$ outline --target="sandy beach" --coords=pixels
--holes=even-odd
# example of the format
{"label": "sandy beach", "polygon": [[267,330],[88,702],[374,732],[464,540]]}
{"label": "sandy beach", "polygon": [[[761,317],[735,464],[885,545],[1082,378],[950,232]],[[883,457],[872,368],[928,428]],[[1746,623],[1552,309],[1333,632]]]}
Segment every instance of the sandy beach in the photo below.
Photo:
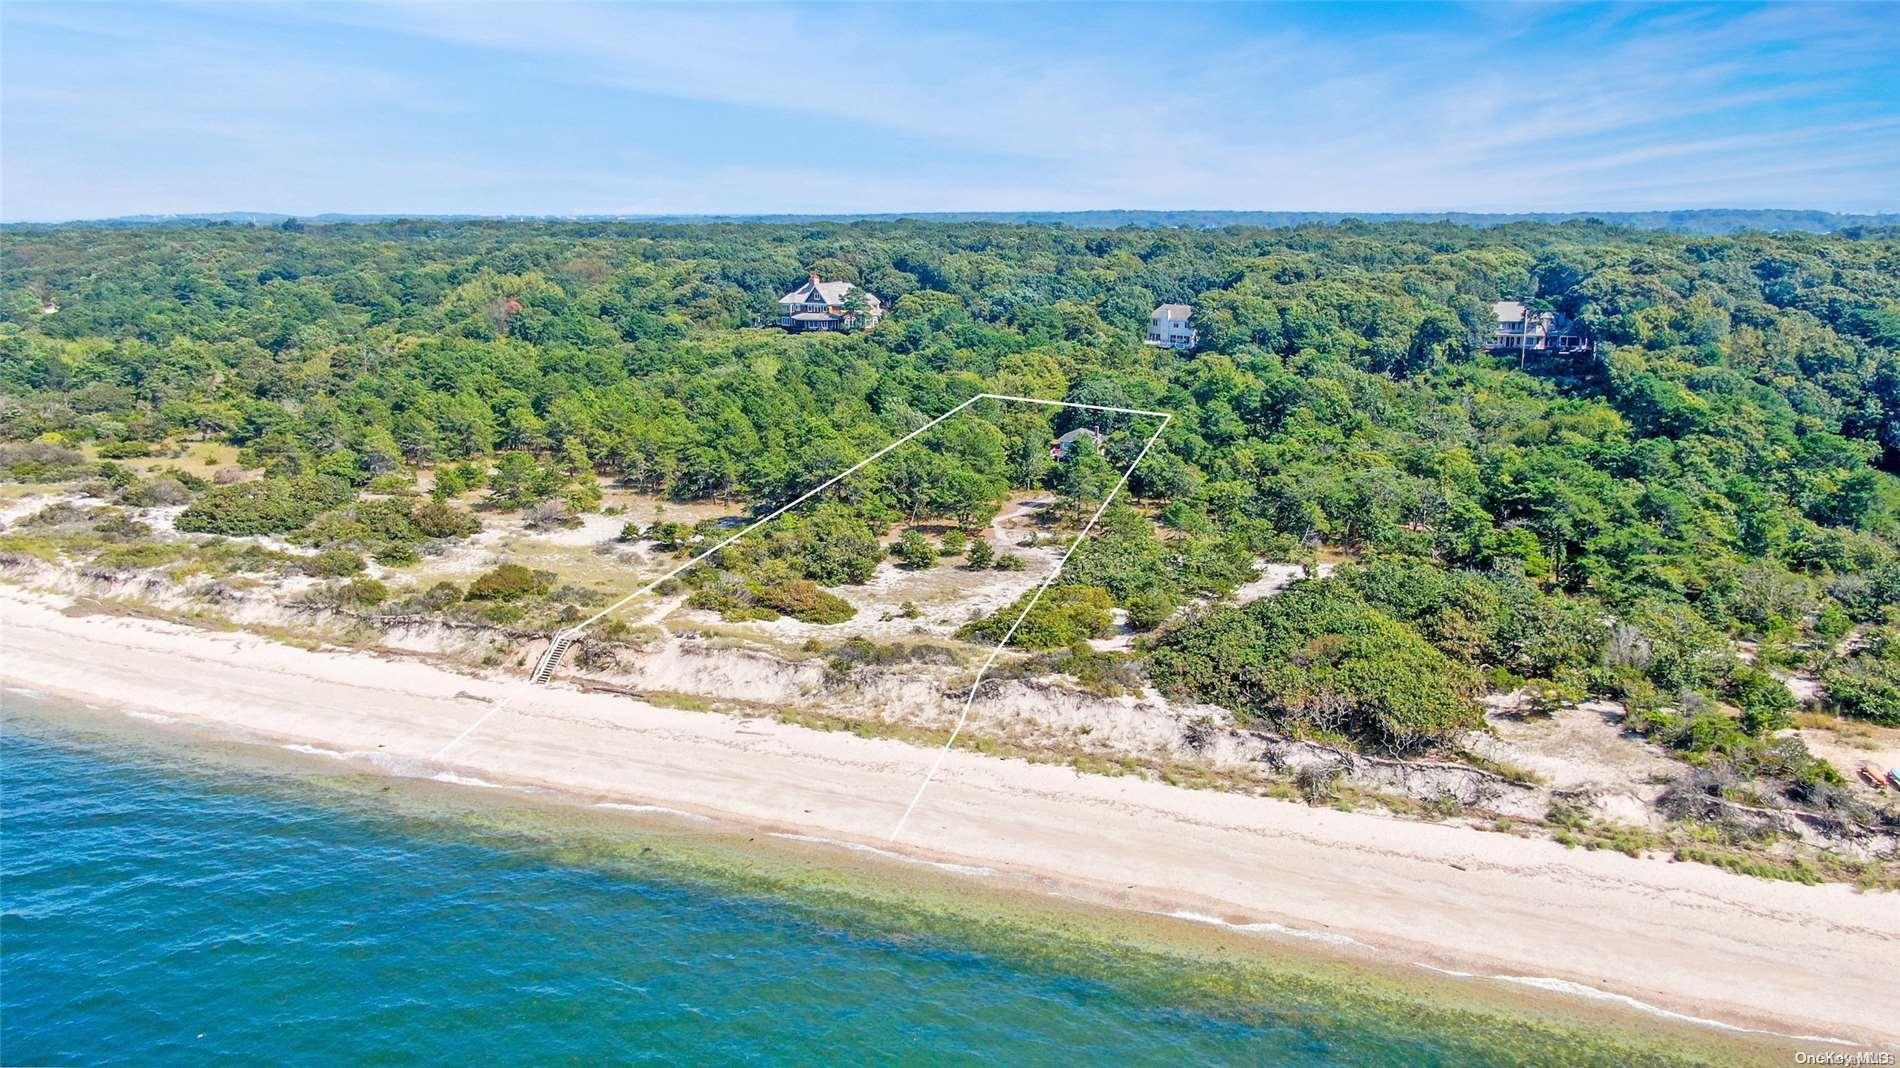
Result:
{"label": "sandy beach", "polygon": [[1552,842],[1209,791],[953,751],[897,841],[886,840],[937,753],[901,742],[814,731],[763,719],[655,707],[630,698],[554,687],[530,690],[439,759],[434,754],[513,690],[516,680],[472,678],[411,660],[295,648],[261,637],[116,615],[66,615],[62,598],[0,589],[0,680],[22,687],[472,783],[534,785],[632,805],[660,805],[794,835],[884,849],[977,872],[1032,874],[1042,885],[1100,903],[1251,927],[1260,937],[1589,996],[1592,991],[1728,1026],[1881,1045],[1900,1043],[1899,904],[1892,895],[1756,880],[1700,865],[1568,849]]}

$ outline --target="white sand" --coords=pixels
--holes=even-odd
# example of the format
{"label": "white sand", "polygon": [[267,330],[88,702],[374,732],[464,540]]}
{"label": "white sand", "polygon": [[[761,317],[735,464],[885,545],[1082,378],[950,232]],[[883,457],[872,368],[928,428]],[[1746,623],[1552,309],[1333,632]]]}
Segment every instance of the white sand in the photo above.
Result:
{"label": "white sand", "polygon": [[1040,878],[1061,892],[1112,904],[1250,925],[1263,938],[1286,938],[1285,927],[1381,959],[1627,997],[1677,1014],[1798,1035],[1833,1035],[1866,1042],[1900,1042],[1900,902],[1894,895],[1754,880],[1702,866],[1566,849],[1550,842],[1072,771],[953,752],[898,843],[885,840],[935,753],[899,742],[806,730],[769,721],[651,707],[631,699],[559,688],[533,689],[432,767],[431,756],[514,685],[361,654],[307,652],[258,637],[121,617],[65,617],[57,599],[0,588],[0,679],[25,687],[330,751],[366,753],[484,783],[523,783],[731,819],[775,832],[895,850],[911,858]]}

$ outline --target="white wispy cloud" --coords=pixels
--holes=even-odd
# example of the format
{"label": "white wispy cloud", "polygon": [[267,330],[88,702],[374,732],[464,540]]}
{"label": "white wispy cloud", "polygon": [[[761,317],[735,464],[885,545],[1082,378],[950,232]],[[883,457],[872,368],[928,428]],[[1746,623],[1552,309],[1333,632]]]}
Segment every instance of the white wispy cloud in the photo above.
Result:
{"label": "white wispy cloud", "polygon": [[[61,84],[38,64],[5,64],[6,115],[7,169],[9,218],[85,201],[65,170],[159,136],[203,152],[148,155],[148,197],[170,198],[162,211],[235,204],[230,167],[250,165],[247,204],[305,210],[510,211],[839,211],[1155,207],[1375,210],[1615,208],[1747,204],[1868,210],[1900,207],[1889,176],[1900,163],[1900,35],[1876,7],[1473,7],[1367,29],[1353,10],[1204,7],[924,7],[827,3],[819,20],[806,5],[423,5],[146,9],[106,19],[95,9],[6,5],[0,17],[86,56],[134,56],[129,68]],[[300,182],[277,163],[294,155],[309,172]]]}

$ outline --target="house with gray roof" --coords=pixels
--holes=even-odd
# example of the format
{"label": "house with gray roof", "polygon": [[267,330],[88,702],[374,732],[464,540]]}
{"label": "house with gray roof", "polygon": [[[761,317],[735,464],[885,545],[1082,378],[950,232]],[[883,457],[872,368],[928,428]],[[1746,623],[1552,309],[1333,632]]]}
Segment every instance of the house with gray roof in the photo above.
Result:
{"label": "house with gray roof", "polygon": [[1189,325],[1193,312],[1192,305],[1169,303],[1156,307],[1152,313],[1145,341],[1149,345],[1174,349],[1190,349],[1198,342],[1198,331]]}
{"label": "house with gray roof", "polygon": [[813,271],[807,281],[780,298],[780,327],[793,332],[850,330],[871,327],[882,317],[883,310],[879,297],[845,281],[824,281]]}
{"label": "house with gray roof", "polygon": [[1556,312],[1531,310],[1521,301],[1496,301],[1492,306],[1497,323],[1489,349],[1494,352],[1515,353],[1521,358],[1530,353],[1570,354],[1588,352],[1593,346],[1591,339],[1577,331],[1570,321]]}
{"label": "house with gray roof", "polygon": [[1092,442],[1098,453],[1103,450],[1106,440],[1105,434],[1090,428],[1081,428],[1072,430],[1055,439],[1051,444],[1050,453],[1052,459],[1061,460],[1065,458],[1077,442],[1085,439]]}

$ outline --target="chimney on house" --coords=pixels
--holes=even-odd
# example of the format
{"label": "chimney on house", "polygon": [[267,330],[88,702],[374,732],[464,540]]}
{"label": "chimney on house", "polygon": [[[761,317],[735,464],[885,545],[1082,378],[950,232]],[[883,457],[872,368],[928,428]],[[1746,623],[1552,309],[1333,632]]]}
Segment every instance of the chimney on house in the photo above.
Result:
{"label": "chimney on house", "polygon": [[820,281],[819,273],[814,270],[810,272],[809,279],[810,283],[814,285],[818,284]]}

